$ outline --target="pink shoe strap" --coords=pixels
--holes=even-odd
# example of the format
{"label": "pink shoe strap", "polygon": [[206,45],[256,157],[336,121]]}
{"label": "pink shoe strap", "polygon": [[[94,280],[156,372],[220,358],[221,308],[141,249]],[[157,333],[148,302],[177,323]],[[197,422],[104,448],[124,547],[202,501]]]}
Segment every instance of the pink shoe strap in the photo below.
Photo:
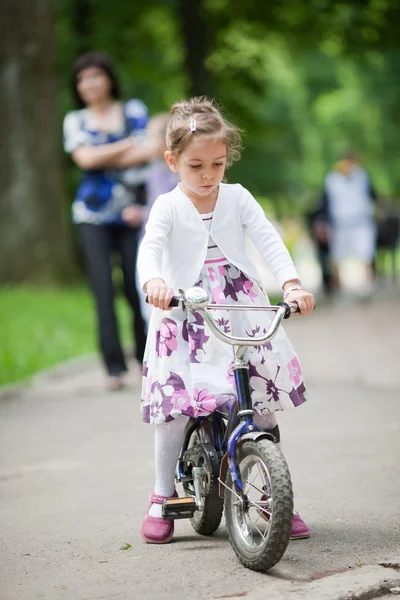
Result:
{"label": "pink shoe strap", "polygon": [[178,495],[176,491],[175,491],[173,495],[174,496],[162,496],[152,493],[150,497],[150,500],[152,504],[158,504],[162,505],[165,500],[171,497],[178,497]]}

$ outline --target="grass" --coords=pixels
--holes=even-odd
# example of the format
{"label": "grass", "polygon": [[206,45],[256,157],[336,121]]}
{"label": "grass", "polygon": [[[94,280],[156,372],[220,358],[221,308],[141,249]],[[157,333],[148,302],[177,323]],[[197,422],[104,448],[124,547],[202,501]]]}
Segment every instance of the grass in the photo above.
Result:
{"label": "grass", "polygon": [[[87,289],[81,287],[61,288],[19,286],[0,288],[0,386],[26,380],[36,372],[76,357],[97,352],[95,315],[91,297]],[[117,308],[123,340],[129,340],[129,311],[123,299],[118,298]]]}
{"label": "grass", "polygon": [[[76,357],[97,353],[95,314],[89,291],[83,287],[62,288],[31,286],[0,287],[0,386],[26,381],[37,372]],[[130,343],[130,328],[129,309],[123,298],[117,298],[117,309],[122,340]],[[280,298],[271,298],[271,303],[278,302]]]}

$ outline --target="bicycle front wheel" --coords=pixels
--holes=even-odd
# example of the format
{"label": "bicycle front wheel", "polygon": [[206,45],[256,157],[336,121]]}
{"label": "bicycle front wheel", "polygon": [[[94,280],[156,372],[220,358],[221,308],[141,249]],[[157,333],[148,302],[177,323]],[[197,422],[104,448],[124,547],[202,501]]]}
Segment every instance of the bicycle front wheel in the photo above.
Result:
{"label": "bicycle front wheel", "polygon": [[248,568],[258,571],[266,571],[279,562],[286,550],[291,532],[293,508],[293,495],[290,475],[286,461],[282,454],[272,441],[264,439],[256,441],[245,441],[238,450],[237,461],[243,485],[244,503],[237,494],[233,487],[231,475],[229,469],[226,478],[225,499],[225,508],[226,522],[232,547],[242,564]]}

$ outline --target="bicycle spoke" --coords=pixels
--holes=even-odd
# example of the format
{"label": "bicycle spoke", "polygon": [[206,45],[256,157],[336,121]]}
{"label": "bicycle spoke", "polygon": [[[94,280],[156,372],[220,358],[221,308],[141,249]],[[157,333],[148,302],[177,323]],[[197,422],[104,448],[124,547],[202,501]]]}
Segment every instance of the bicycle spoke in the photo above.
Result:
{"label": "bicycle spoke", "polygon": [[272,511],[269,511],[264,508],[264,506],[261,506],[261,505],[250,500],[248,500],[251,505],[266,514],[269,515],[270,518],[272,514]]}
{"label": "bicycle spoke", "polygon": [[262,495],[265,495],[266,494],[265,490],[260,489],[256,486],[252,484],[248,484],[250,485]]}
{"label": "bicycle spoke", "polygon": [[[260,514],[257,514],[257,518],[254,522],[255,526],[258,522],[262,517]],[[264,525],[265,521],[265,519],[263,523]]]}
{"label": "bicycle spoke", "polygon": [[[245,477],[246,477],[246,482],[248,486],[257,487],[255,486],[254,486],[252,482],[250,480],[249,482],[249,477],[244,475],[242,476]],[[254,478],[255,479],[257,475],[257,473]],[[250,470],[250,475],[251,473],[251,468]]]}
{"label": "bicycle spoke", "polygon": [[261,537],[263,541],[264,541],[268,533],[268,529],[265,534],[258,528],[256,524],[252,522],[253,527],[257,530]]}

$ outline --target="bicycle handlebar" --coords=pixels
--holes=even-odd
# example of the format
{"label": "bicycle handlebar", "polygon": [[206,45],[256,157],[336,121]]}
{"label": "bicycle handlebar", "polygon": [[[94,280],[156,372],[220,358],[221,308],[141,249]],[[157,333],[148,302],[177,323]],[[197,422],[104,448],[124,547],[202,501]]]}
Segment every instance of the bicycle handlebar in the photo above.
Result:
{"label": "bicycle handlebar", "polygon": [[[173,308],[176,307],[187,308],[192,312],[198,312],[202,314],[208,324],[216,337],[229,344],[243,346],[259,346],[267,343],[274,337],[283,319],[289,318],[291,314],[300,312],[298,302],[290,303],[281,302],[276,306],[213,304],[209,303],[209,297],[206,291],[199,287],[192,287],[185,293],[182,292],[180,296],[172,296],[169,306]],[[256,337],[240,337],[227,334],[221,330],[212,316],[210,310],[239,310],[244,311],[255,310],[270,311],[277,312],[268,331],[264,336]]]}

